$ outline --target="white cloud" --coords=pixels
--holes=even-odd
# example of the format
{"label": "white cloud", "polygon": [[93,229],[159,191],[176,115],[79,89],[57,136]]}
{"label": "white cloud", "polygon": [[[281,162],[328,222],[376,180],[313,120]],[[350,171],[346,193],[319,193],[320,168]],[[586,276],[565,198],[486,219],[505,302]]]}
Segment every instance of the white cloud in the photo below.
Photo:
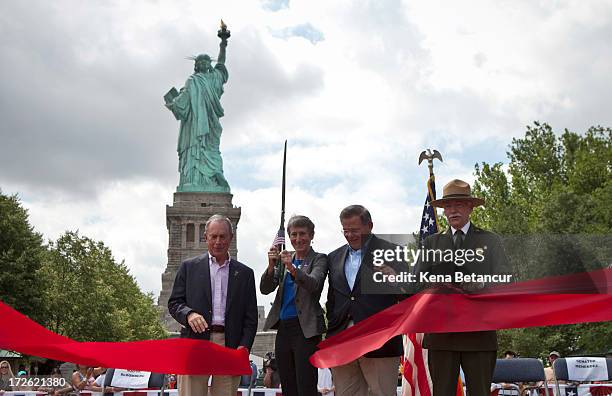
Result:
{"label": "white cloud", "polygon": [[[427,169],[415,166],[420,151],[431,146],[441,151],[445,162],[436,166],[439,193],[445,181],[458,177],[471,181],[473,162],[504,160],[507,144],[535,119],[548,122],[560,131],[566,126],[579,132],[594,124],[611,125],[612,115],[603,104],[612,102],[612,60],[610,6],[609,1],[537,3],[531,2],[405,2],[394,0],[370,2],[307,0],[252,2],[233,0],[222,2],[120,1],[96,3],[65,1],[35,3],[3,2],[0,6],[0,45],[6,58],[0,66],[0,142],[0,185],[5,193],[19,192],[30,211],[33,225],[51,239],[70,228],[109,244],[117,259],[124,259],[144,289],[157,292],[166,260],[165,205],[170,203],[177,176],[175,146],[179,125],[163,107],[161,96],[173,85],[180,87],[193,67],[183,57],[206,51],[216,56],[218,21],[222,16],[232,32],[228,49],[229,80],[222,102],[226,112],[221,148],[235,203],[242,207],[238,245],[240,257],[261,273],[265,266],[265,253],[277,227],[282,141],[289,139],[287,212],[311,215],[317,226],[315,249],[326,252],[342,243],[337,216],[343,206],[360,202],[372,210],[376,231],[388,233],[410,232],[418,227]],[[312,26],[325,37],[315,45],[301,37],[279,38],[270,33],[297,26]]]}
{"label": "white cloud", "polygon": [[104,242],[112,250],[115,260],[120,263],[123,259],[143,290],[158,293],[161,286],[161,274],[165,269],[167,261],[166,253],[168,238],[165,226],[165,204],[172,200],[172,190],[151,181],[136,181],[134,182],[117,182],[104,186],[96,197],[90,200],[65,195],[52,197],[43,195],[39,196],[32,192],[22,197],[23,205],[28,209],[31,222],[37,231],[43,233],[46,240],[56,240],[64,231],[79,231],[80,235]]}

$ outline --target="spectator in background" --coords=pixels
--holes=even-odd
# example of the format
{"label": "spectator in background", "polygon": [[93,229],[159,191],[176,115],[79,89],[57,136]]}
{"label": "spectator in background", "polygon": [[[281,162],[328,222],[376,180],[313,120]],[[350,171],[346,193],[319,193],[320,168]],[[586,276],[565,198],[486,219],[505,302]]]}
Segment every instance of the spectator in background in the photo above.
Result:
{"label": "spectator in background", "polygon": [[[546,381],[549,385],[554,381],[554,368],[553,370],[554,361],[560,357],[561,357],[560,353],[556,351],[551,351],[548,357],[548,359],[550,366],[544,368],[544,370]],[[545,382],[541,381],[537,383],[538,386],[542,386]],[[559,380],[558,383],[563,384],[567,382],[563,380]]]}
{"label": "spectator in background", "polygon": [[255,386],[257,379],[258,370],[256,364],[252,361],[254,360],[250,360],[250,364],[251,370],[252,370],[251,375],[243,375],[241,376],[240,387],[242,387],[246,388],[250,386],[251,387],[255,387]]}
{"label": "spectator in background", "polygon": [[10,365],[8,361],[4,360],[0,362],[0,391],[13,391],[11,384],[11,379],[15,378]]}
{"label": "spectator in background", "polygon": [[[68,393],[73,389],[70,385],[69,387],[67,382],[65,382],[65,386],[61,386],[59,383],[57,386],[42,387],[38,388],[38,391],[47,393],[52,396],[57,396],[62,395]],[[60,370],[57,367],[52,369],[51,376],[53,378],[62,378]]]}
{"label": "spectator in background", "polygon": [[263,382],[265,387],[270,388],[279,388],[281,384],[280,377],[278,370],[277,363],[275,356],[273,352],[268,352],[265,359],[263,363],[264,371],[264,378]]}
{"label": "spectator in background", "polygon": [[251,362],[252,373],[251,378],[251,387],[255,387],[256,385],[257,380],[258,376],[258,368],[256,364],[252,361]]}
{"label": "spectator in background", "polygon": [[119,392],[126,390],[126,388],[117,387],[109,386],[104,389],[104,385],[106,374],[106,368],[102,367],[97,367],[99,368],[94,369],[94,376],[98,371],[101,374],[97,376],[94,383],[95,388],[99,389],[100,393],[103,389],[105,394]]}
{"label": "spectator in background", "polygon": [[[494,384],[497,386],[493,386],[491,390],[493,392],[495,388],[496,389],[518,389],[521,393],[523,388],[523,384],[521,383],[501,383],[497,384]],[[503,357],[505,359],[517,359],[517,355],[514,351],[508,350],[504,352]]]}
{"label": "spectator in background", "polygon": [[334,396],[335,392],[335,387],[333,384],[331,369],[327,368],[318,368],[318,382],[317,387],[320,394],[324,396]]}
{"label": "spectator in background", "polygon": [[[551,351],[549,354],[548,359],[550,366],[545,368],[544,370],[547,382],[551,383],[554,379],[554,368],[553,370],[554,361],[560,357],[561,357],[560,353],[556,351]],[[565,381],[559,381],[559,383],[565,383]]]}
{"label": "spectator in background", "polygon": [[28,375],[28,371],[26,371],[25,366],[26,365],[21,364],[19,367],[17,375],[19,377],[23,376],[27,376]]}
{"label": "spectator in background", "polygon": [[176,386],[177,378],[175,374],[170,374],[168,377],[168,389],[176,389]]}
{"label": "spectator in background", "polygon": [[94,367],[84,366],[77,364],[76,366],[77,370],[72,375],[72,387],[75,393],[78,394],[82,391],[86,390],[90,391],[95,389],[95,391],[99,391],[95,384],[95,379],[93,375]]}
{"label": "spectator in background", "polygon": [[64,362],[58,366],[62,377],[65,378],[68,383],[70,383],[72,376],[73,372],[76,370],[76,366],[74,363],[70,362]]}

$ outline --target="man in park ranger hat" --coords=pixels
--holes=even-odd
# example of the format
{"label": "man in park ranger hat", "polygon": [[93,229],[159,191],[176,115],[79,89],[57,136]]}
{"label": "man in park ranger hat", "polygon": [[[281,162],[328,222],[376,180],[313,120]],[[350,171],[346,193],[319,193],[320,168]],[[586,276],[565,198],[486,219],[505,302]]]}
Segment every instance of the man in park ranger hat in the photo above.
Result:
{"label": "man in park ranger hat", "polygon": [[471,196],[471,189],[469,184],[459,179],[454,179],[445,185],[443,189],[443,198],[434,200],[431,202],[433,206],[445,208],[445,204],[452,200],[459,201],[468,202],[472,204],[472,208],[480,205],[484,205],[485,203],[484,199]]}
{"label": "man in park ranger hat", "polygon": [[[452,281],[444,283],[453,291],[465,293],[474,293],[484,288],[486,284],[482,282],[461,280],[482,275],[505,274],[509,273],[507,261],[500,238],[494,233],[480,229],[469,220],[474,208],[485,203],[483,199],[472,196],[469,184],[456,178],[443,187],[443,198],[431,201],[432,206],[443,208],[445,216],[450,227],[446,231],[429,236],[424,242],[424,249],[438,250],[445,252],[452,250],[452,260],[448,260],[446,254],[422,255],[426,257],[417,263],[416,272],[439,276]],[[434,396],[455,395],[459,374],[460,365],[463,369],[469,396],[489,396],[497,350],[497,338],[495,330],[473,332],[445,333],[425,334],[422,346],[428,349],[428,362],[433,385]],[[421,289],[440,285],[440,283],[422,283],[418,284]],[[468,256],[475,258],[468,261]],[[449,315],[454,313],[450,308]]]}

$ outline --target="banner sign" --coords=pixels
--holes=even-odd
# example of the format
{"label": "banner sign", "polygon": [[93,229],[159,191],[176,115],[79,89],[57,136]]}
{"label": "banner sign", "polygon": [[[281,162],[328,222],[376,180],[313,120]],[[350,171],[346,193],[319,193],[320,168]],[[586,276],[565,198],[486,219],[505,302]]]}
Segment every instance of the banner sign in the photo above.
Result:
{"label": "banner sign", "polygon": [[606,359],[602,357],[581,357],[577,358],[566,358],[568,373],[568,377],[573,381],[603,381],[608,380],[608,373]]}
{"label": "banner sign", "polygon": [[121,369],[115,369],[111,383],[111,387],[118,387],[132,389],[140,389],[148,387],[149,380],[151,373],[144,371],[137,371]]}

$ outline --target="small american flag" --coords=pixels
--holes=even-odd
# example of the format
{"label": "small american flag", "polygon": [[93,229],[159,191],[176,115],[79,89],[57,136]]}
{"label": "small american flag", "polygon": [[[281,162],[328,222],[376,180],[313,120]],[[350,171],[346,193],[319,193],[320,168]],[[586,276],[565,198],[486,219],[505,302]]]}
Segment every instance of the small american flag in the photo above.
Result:
{"label": "small american flag", "polygon": [[278,231],[273,240],[272,245],[278,247],[280,251],[280,248],[285,246],[285,231],[284,227],[280,227]]}

